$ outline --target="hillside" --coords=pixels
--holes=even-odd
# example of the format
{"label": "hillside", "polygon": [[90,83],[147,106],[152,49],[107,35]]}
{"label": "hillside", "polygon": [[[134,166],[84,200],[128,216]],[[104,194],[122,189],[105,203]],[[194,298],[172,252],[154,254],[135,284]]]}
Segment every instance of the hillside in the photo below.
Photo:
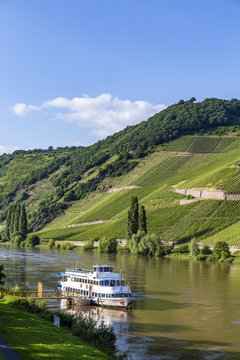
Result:
{"label": "hillside", "polygon": [[181,101],[140,124],[125,129],[89,147],[70,147],[44,150],[16,151],[11,155],[1,155],[0,160],[0,219],[4,223],[7,207],[15,201],[26,204],[31,231],[38,231],[43,239],[76,240],[84,241],[105,236],[124,238],[127,212],[131,197],[136,195],[142,205],[146,206],[149,232],[159,234],[164,241],[186,242],[194,236],[206,242],[209,236],[214,239],[215,234],[224,231],[228,227],[234,232],[240,218],[240,200],[221,200],[213,198],[183,202],[179,200],[188,198],[183,194],[176,193],[175,189],[219,189],[231,194],[238,194],[240,190],[240,181],[239,164],[240,100],[228,100],[208,99],[198,104],[192,99],[186,102]]}

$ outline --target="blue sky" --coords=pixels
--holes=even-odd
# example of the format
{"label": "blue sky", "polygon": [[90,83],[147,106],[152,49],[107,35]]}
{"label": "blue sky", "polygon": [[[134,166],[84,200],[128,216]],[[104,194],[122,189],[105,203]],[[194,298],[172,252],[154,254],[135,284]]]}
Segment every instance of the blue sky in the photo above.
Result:
{"label": "blue sky", "polygon": [[199,1],[181,0],[48,0],[35,1],[23,0],[0,0],[0,46],[1,50],[0,63],[0,153],[18,148],[24,149],[79,145],[88,145],[128,125],[135,124],[167,106],[180,100],[195,97],[200,101],[207,97],[229,98],[239,98],[240,67],[240,0],[203,0]]}

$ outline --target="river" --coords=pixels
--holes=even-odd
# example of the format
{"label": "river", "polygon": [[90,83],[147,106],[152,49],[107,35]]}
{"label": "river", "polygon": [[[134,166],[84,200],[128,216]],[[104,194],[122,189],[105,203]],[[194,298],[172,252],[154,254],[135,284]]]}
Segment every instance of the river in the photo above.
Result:
{"label": "river", "polygon": [[129,351],[133,360],[178,359],[204,359],[208,360],[223,359],[240,359],[240,265],[232,265],[201,262],[140,257],[123,254],[113,255],[93,253],[80,253],[54,250],[32,249],[12,249],[0,246],[0,263],[4,264],[7,284],[11,285],[28,283],[30,287],[37,288],[38,281],[43,282],[43,288],[47,290],[55,289],[57,281],[57,273],[68,267],[74,267],[78,261],[79,268],[90,267],[94,264],[113,264],[118,272],[120,268],[126,272],[126,277],[130,282],[133,293],[136,299],[132,310],[116,310],[97,307],[90,307],[84,312],[90,316],[98,317],[113,325],[117,336],[117,344],[122,351]]}

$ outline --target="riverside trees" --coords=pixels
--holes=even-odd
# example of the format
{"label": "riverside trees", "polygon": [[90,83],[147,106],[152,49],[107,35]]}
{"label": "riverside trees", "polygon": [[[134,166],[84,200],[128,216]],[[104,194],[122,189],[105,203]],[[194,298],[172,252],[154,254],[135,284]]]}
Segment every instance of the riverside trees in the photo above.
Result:
{"label": "riverside trees", "polygon": [[15,204],[11,206],[10,206],[7,213],[6,225],[5,232],[6,238],[16,245],[19,245],[26,238],[27,234],[27,217],[25,207],[25,205]]}
{"label": "riverside trees", "polygon": [[131,203],[130,208],[128,212],[127,227],[127,236],[129,240],[131,238],[133,234],[137,234],[138,230],[139,230],[147,234],[147,226],[146,213],[145,209],[143,205],[139,208],[138,198],[133,196],[131,200]]}

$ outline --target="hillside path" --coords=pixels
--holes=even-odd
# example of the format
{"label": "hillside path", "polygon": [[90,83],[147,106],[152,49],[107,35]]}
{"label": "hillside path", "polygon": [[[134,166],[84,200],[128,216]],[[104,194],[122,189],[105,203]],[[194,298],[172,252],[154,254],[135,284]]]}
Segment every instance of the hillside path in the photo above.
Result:
{"label": "hillside path", "polygon": [[7,360],[21,360],[17,354],[16,354],[14,350],[12,350],[4,340],[0,338],[0,351],[2,354],[6,359]]}

